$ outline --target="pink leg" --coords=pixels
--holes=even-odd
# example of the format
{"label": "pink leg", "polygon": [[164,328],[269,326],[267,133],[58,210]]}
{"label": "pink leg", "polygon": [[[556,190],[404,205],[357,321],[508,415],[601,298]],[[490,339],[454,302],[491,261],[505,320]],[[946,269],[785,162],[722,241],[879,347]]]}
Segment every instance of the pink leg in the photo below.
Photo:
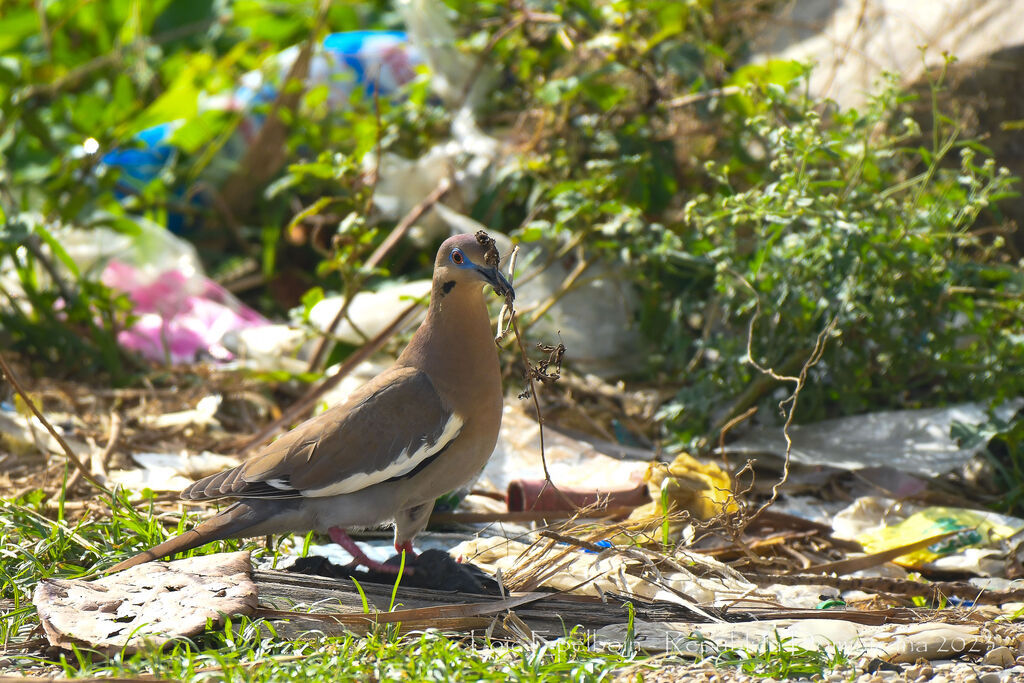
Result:
{"label": "pink leg", "polygon": [[[334,526],[328,529],[328,534],[331,539],[353,556],[354,560],[352,564],[365,566],[369,570],[383,573],[398,574],[399,570],[399,566],[395,565],[390,565],[371,560],[348,535],[342,528]],[[413,572],[412,568],[407,567],[404,571],[411,575]]]}
{"label": "pink leg", "polygon": [[414,559],[418,557],[417,553],[413,550],[412,540],[408,540],[401,544],[395,543],[396,552],[400,554],[404,551],[406,555],[406,561]]}

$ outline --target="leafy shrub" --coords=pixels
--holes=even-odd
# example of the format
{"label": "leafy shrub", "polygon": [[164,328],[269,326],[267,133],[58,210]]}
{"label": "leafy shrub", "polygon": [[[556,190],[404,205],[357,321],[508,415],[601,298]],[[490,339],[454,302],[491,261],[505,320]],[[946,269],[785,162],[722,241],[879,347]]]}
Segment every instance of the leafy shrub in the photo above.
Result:
{"label": "leafy shrub", "polygon": [[[808,356],[815,337],[831,319],[837,328],[813,374],[801,419],[975,398],[1005,398],[1021,391],[1020,295],[1024,281],[1018,266],[1007,259],[1000,238],[986,239],[989,224],[977,220],[1001,198],[1010,195],[1013,179],[991,159],[979,144],[957,142],[955,128],[942,133],[931,150],[919,146],[918,124],[903,116],[899,95],[890,84],[860,111],[825,111],[806,99],[770,86],[756,93],[758,110],[737,133],[737,140],[746,150],[759,150],[768,166],[763,178],[741,190],[728,163],[707,163],[719,187],[688,201],[683,230],[672,231],[680,247],[716,262],[712,304],[720,317],[697,346],[703,358],[691,387],[717,386],[725,396],[734,396],[753,378],[746,357],[746,335],[740,331],[759,301],[763,313],[754,330],[751,349],[757,361],[793,375]],[[685,391],[671,407],[676,410],[694,409],[693,395]],[[705,317],[710,314],[706,299],[695,303],[694,312]],[[959,153],[959,165],[945,165],[945,156]]]}

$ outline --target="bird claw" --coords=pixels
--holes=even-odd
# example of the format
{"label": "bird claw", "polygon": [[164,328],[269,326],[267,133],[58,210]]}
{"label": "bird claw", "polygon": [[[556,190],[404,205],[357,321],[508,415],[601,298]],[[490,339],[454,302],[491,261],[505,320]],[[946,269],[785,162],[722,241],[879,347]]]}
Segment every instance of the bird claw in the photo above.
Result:
{"label": "bird claw", "polygon": [[408,540],[401,544],[395,543],[395,550],[400,554],[404,552],[407,560],[415,560],[418,556],[413,547],[411,540]]}
{"label": "bird claw", "polygon": [[[345,567],[350,571],[354,571],[359,566],[367,567],[368,571],[394,575],[398,575],[401,571],[404,575],[415,575],[415,570],[411,567],[406,566],[402,572],[400,564],[392,564],[376,561],[369,558],[344,530],[339,527],[332,527],[328,529],[328,534],[331,539],[349,553],[354,560]],[[412,548],[411,541],[407,541],[399,547],[396,544],[396,550],[405,550],[407,559],[414,559],[416,555]]]}

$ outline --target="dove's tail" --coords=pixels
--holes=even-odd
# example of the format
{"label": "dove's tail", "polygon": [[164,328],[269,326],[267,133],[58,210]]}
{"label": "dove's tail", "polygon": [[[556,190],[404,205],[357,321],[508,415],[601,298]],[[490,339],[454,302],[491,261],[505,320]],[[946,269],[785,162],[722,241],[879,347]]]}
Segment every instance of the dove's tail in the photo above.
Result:
{"label": "dove's tail", "polygon": [[240,538],[261,535],[259,528],[266,520],[266,515],[255,515],[251,507],[243,503],[236,503],[215,516],[201,523],[194,528],[157,545],[152,548],[119,563],[108,569],[105,573],[114,573],[153,560],[194,549],[211,542],[231,538]]}

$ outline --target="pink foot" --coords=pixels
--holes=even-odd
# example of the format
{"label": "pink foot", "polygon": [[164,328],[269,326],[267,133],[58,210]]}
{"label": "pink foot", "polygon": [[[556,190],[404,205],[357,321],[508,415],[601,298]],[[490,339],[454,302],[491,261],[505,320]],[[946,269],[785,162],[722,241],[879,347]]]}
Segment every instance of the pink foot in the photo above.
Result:
{"label": "pink foot", "polygon": [[[328,534],[332,541],[339,545],[353,556],[354,560],[351,566],[360,565],[372,571],[397,575],[399,571],[399,565],[391,565],[371,560],[348,535],[342,528],[334,526],[328,529]],[[412,568],[406,567],[404,572],[410,575],[414,573]]]}
{"label": "pink foot", "polygon": [[418,554],[414,551],[411,539],[401,544],[395,543],[395,549],[400,555],[403,551],[405,552],[407,561],[418,557]]}

